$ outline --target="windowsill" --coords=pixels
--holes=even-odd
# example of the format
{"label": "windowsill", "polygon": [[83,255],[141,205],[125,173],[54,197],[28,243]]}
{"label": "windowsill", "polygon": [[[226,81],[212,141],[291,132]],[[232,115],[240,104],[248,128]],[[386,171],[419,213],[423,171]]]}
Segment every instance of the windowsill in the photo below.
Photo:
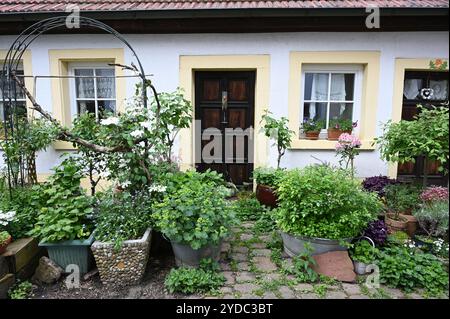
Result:
{"label": "windowsill", "polygon": [[[335,150],[335,146],[337,141],[328,140],[324,139],[314,140],[301,139],[297,139],[292,141],[290,149],[294,149],[317,150]],[[376,146],[372,146],[373,140],[361,140],[362,144],[360,150],[372,151],[376,149]]]}
{"label": "windowsill", "polygon": [[62,151],[70,151],[77,150],[77,148],[73,146],[73,144],[69,142],[63,141],[56,141],[52,143],[52,144],[55,150]]}

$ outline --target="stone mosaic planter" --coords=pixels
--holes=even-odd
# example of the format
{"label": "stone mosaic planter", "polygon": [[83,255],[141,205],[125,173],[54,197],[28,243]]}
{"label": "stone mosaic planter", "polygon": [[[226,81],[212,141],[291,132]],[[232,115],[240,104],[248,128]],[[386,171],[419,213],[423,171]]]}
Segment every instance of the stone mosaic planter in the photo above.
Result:
{"label": "stone mosaic planter", "polygon": [[[310,245],[313,250],[312,255],[316,255],[328,252],[335,251],[343,251],[347,250],[347,247],[341,245],[339,240],[333,240],[318,238],[311,238],[307,237],[293,236],[283,232],[280,232],[283,242],[284,246],[284,250],[289,256],[294,257],[306,252],[304,245],[307,243]],[[345,239],[343,240],[350,243],[352,239]]]}
{"label": "stone mosaic planter", "polygon": [[150,250],[152,229],[148,228],[141,239],[124,241],[120,250],[115,252],[114,244],[97,241],[95,241],[91,247],[97,266],[102,283],[106,285],[117,286],[124,286],[136,284],[140,282],[145,272]]}

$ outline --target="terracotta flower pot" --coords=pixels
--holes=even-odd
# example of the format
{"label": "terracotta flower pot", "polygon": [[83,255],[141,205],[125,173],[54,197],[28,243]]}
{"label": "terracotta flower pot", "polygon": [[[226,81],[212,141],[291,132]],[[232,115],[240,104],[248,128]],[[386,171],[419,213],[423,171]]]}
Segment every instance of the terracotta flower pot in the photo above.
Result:
{"label": "terracotta flower pot", "polygon": [[6,241],[6,242],[1,245],[0,246],[0,255],[4,253],[5,252],[7,247],[12,240],[12,238],[10,235],[9,237]]}
{"label": "terracotta flower pot", "polygon": [[351,134],[352,132],[351,130],[347,131],[343,131],[339,129],[329,129],[327,130],[328,134],[328,140],[338,140],[339,136],[344,133],[346,133]]}
{"label": "terracotta flower pot", "polygon": [[416,232],[418,222],[415,216],[403,214],[400,214],[400,217],[401,216],[407,220],[406,233],[412,238],[413,238]]}
{"label": "terracotta flower pot", "polygon": [[395,219],[395,214],[393,213],[387,213],[385,217],[385,222],[387,226],[388,230],[388,233],[392,233],[398,231],[406,231],[408,220],[403,216],[399,214],[400,221]]}
{"label": "terracotta flower pot", "polygon": [[305,135],[308,140],[317,140],[319,137],[320,132],[305,132]]}
{"label": "terracotta flower pot", "polygon": [[276,194],[275,189],[266,185],[258,184],[256,190],[256,197],[261,204],[271,207],[277,207],[277,202],[278,198]]}

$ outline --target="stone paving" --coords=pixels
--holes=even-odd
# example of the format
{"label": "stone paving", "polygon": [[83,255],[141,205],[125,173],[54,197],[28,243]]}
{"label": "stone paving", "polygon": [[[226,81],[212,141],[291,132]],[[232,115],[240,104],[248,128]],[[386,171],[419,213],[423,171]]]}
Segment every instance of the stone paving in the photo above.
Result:
{"label": "stone paving", "polygon": [[[223,244],[220,266],[226,279],[225,284],[218,293],[202,297],[206,298],[241,299],[424,299],[421,291],[408,294],[400,290],[381,286],[377,289],[367,287],[364,282],[364,278],[360,278],[356,284],[342,283],[332,280],[327,280],[313,284],[297,282],[295,276],[287,274],[283,269],[292,262],[287,255],[272,256],[274,250],[269,248],[277,234],[256,234],[253,230],[253,223],[247,222],[242,224],[240,228],[233,229],[233,235]],[[448,299],[448,295],[443,297]],[[198,298],[203,296],[194,296]]]}

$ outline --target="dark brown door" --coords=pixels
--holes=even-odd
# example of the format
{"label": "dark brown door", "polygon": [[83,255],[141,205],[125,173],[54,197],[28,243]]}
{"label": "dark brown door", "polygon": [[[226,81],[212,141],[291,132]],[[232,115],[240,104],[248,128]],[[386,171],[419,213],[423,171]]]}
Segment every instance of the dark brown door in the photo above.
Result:
{"label": "dark brown door", "polygon": [[[402,120],[413,120],[418,113],[417,105],[420,104],[426,107],[433,105],[440,105],[448,100],[449,85],[448,76],[448,72],[424,71],[407,71],[405,74],[405,79],[403,97]],[[427,165],[428,183],[431,185],[441,185],[446,186],[448,182],[448,176],[442,173],[439,167],[444,166],[448,167],[449,163],[442,163],[432,160],[424,161],[424,157],[419,157],[413,162],[407,162],[398,165],[398,178],[402,180],[412,180],[421,181],[423,178],[424,166]],[[423,90],[432,89],[432,95],[429,99],[424,98],[424,94]]]}
{"label": "dark brown door", "polygon": [[251,130],[254,126],[255,76],[254,71],[210,71],[201,71],[195,73],[195,111],[196,125],[200,126],[201,137],[196,135],[196,145],[201,147],[196,150],[196,166],[199,171],[210,169],[223,173],[225,179],[237,185],[242,185],[246,182],[250,182],[250,178],[253,168],[253,148],[250,137]]}

